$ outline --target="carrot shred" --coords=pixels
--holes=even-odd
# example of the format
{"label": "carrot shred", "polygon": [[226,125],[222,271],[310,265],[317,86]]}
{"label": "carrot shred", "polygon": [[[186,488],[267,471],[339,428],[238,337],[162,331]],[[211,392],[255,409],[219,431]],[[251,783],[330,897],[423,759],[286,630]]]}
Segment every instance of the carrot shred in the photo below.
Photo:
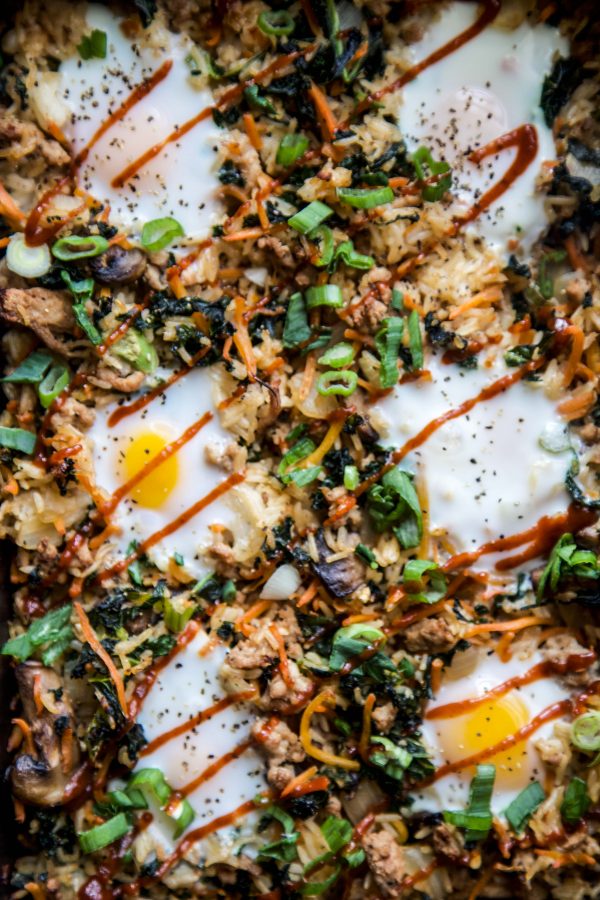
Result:
{"label": "carrot shred", "polygon": [[302,594],[298,600],[296,606],[300,608],[306,605],[314,598],[317,593],[318,589],[318,583],[316,579],[309,586]]}
{"label": "carrot shred", "polygon": [[325,689],[312,699],[303,712],[300,727],[300,739],[305,752],[310,756],[329,765],[336,766],[346,769],[356,771],[360,769],[360,764],[357,760],[353,760],[346,757],[342,757],[318,747],[312,742],[310,731],[311,720],[314,714],[325,711],[326,705],[335,705],[335,696],[331,690]]}
{"label": "carrot shred", "polygon": [[8,221],[10,225],[19,230],[23,230],[26,222],[26,216],[19,208],[13,199],[0,182],[0,213]]}
{"label": "carrot shred", "polygon": [[124,683],[111,658],[98,639],[90,623],[87,615],[80,603],[76,602],[73,606],[78,617],[85,640],[89,644],[91,648],[102,661],[106,667],[115,686],[118,700],[124,715],[128,720],[129,716],[129,711],[125,693]]}
{"label": "carrot shred", "polygon": [[409,611],[399,619],[392,621],[386,630],[390,633],[394,633],[402,630],[415,622],[419,621],[445,609],[447,605],[451,602],[451,598],[444,598],[436,603],[425,606],[420,606],[415,610]]}
{"label": "carrot shred", "polygon": [[241,296],[237,296],[234,301],[234,314],[233,319],[236,330],[233,339],[237,349],[246,366],[248,377],[250,381],[255,381],[257,368],[251,341],[249,335],[247,326],[244,320],[244,301]]}
{"label": "carrot shred", "polygon": [[365,613],[361,614],[351,615],[347,617],[342,621],[342,625],[346,626],[357,623],[363,622],[372,621],[380,617],[374,612],[372,613]]}
{"label": "carrot shred", "polygon": [[18,495],[19,491],[19,487],[18,483],[15,478],[11,475],[7,483],[3,489],[5,492],[10,494],[14,496]]}
{"label": "carrot shred", "polygon": [[35,707],[39,716],[43,712],[44,708],[41,696],[41,674],[36,674],[33,679],[32,693]]}
{"label": "carrot shred", "polygon": [[34,882],[29,882],[25,884],[25,890],[36,900],[43,900],[47,897],[47,893],[44,887]]}
{"label": "carrot shred", "polygon": [[256,122],[250,112],[248,112],[243,114],[243,120],[247,135],[252,146],[255,150],[260,151],[263,145],[262,139],[258,130]]}
{"label": "carrot shred", "polygon": [[516,635],[515,631],[509,631],[504,633],[497,643],[495,649],[500,660],[504,663],[510,661],[512,654],[510,648],[510,646]]}
{"label": "carrot shred", "polygon": [[257,618],[270,607],[273,601],[265,599],[264,600],[260,600],[253,604],[241,617],[236,620],[235,629],[246,634],[246,626],[255,618]]}
{"label": "carrot shred", "polygon": [[280,630],[276,624],[272,623],[269,627],[270,632],[276,640],[279,656],[279,668],[284,682],[291,690],[294,686],[294,682],[290,671],[288,658],[284,640]]}
{"label": "carrot shred", "polygon": [[328,525],[342,518],[352,510],[356,505],[356,497],[349,495],[341,501],[331,515],[327,519],[324,524]]}
{"label": "carrot shred", "polygon": [[270,224],[265,208],[262,202],[257,199],[256,204],[257,213],[261,226],[265,232],[269,230]]}
{"label": "carrot shred", "polygon": [[333,141],[337,128],[337,124],[332,112],[328,104],[326,96],[316,84],[312,83],[308,91],[308,93],[314,104],[322,135],[323,141]]}
{"label": "carrot shred", "polygon": [[363,722],[361,734],[359,742],[359,752],[361,757],[364,761],[368,761],[368,753],[371,734],[371,724],[372,712],[376,699],[375,694],[370,693],[366,699],[363,709]]}
{"label": "carrot shred", "polygon": [[311,779],[316,775],[318,770],[316,766],[313,765],[296,776],[282,789],[280,797],[284,798],[294,791],[295,788],[303,784]]}
{"label": "carrot shred", "polygon": [[496,632],[515,632],[532,626],[553,624],[546,619],[538,616],[532,615],[509,621],[501,622],[484,623],[475,625],[468,629],[464,637],[467,639],[475,635]]}
{"label": "carrot shred", "polygon": [[596,400],[596,393],[593,386],[588,383],[581,392],[575,392],[568,398],[560,403],[557,407],[559,414],[568,421],[581,418],[587,413]]}
{"label": "carrot shred", "polygon": [[582,329],[578,326],[574,325],[570,325],[563,333],[572,335],[571,350],[563,375],[563,386],[568,388],[576,374],[577,368],[581,361],[584,347],[585,336]]}
{"label": "carrot shred", "polygon": [[449,319],[453,320],[467,312],[484,304],[493,303],[502,299],[502,289],[498,286],[491,286],[475,294],[468,300],[453,309],[449,314]]}
{"label": "carrot shred", "polygon": [[183,299],[186,295],[186,291],[179,274],[175,274],[171,276],[168,282],[172,292],[177,299]]}
{"label": "carrot shred", "polygon": [[444,665],[443,660],[437,658],[432,661],[430,672],[430,685],[433,694],[437,694],[441,686],[441,681],[443,665]]}

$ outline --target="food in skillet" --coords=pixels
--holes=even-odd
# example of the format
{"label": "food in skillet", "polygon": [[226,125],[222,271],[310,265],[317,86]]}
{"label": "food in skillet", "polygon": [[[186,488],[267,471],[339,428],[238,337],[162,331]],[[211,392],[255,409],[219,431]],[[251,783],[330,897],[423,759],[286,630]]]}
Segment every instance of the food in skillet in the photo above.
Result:
{"label": "food in skillet", "polygon": [[598,304],[598,17],[593,5],[536,2],[367,3],[162,0],[115,4],[30,0],[3,27],[0,89],[0,307],[5,405],[0,422],[0,532],[12,545],[9,578],[15,609],[2,650],[16,677],[8,772],[17,847],[8,889],[15,898],[208,897],[592,897],[597,894],[600,724],[598,653]]}

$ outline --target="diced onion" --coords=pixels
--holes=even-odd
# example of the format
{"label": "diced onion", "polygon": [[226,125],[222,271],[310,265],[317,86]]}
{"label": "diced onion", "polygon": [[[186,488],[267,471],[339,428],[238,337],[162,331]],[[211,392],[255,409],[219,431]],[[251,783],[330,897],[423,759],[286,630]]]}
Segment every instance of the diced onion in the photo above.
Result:
{"label": "diced onion", "polygon": [[266,267],[255,267],[246,269],[244,273],[248,280],[260,287],[264,287],[268,275]]}
{"label": "diced onion", "polygon": [[260,595],[260,599],[277,600],[288,600],[300,588],[301,582],[300,576],[295,567],[289,564],[284,564],[276,569],[264,585]]}
{"label": "diced onion", "polygon": [[12,236],[7,247],[6,260],[9,270],[25,278],[38,278],[48,273],[52,264],[50,251],[47,245],[31,246],[26,245],[24,234],[17,233]]}

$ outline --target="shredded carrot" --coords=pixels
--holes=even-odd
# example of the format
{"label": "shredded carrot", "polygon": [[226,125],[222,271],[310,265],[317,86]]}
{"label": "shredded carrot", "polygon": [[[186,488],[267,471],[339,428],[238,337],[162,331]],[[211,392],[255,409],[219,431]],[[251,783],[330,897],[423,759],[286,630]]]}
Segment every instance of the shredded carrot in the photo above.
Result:
{"label": "shredded carrot", "polygon": [[247,135],[252,146],[255,150],[260,151],[263,145],[262,139],[258,130],[256,122],[250,112],[243,114],[243,120]]}
{"label": "shredded carrot", "polygon": [[349,495],[341,501],[325,522],[324,524],[328,525],[342,518],[350,512],[356,505],[356,497]]}
{"label": "shredded carrot", "polygon": [[230,267],[229,268],[225,267],[218,271],[218,279],[223,280],[236,280],[244,274],[244,270],[240,268]]}
{"label": "shredded carrot", "polygon": [[233,344],[233,338],[230,334],[225,340],[223,347],[222,353],[223,357],[227,362],[231,362],[231,348]]}
{"label": "shredded carrot", "polygon": [[241,296],[237,296],[234,301],[234,314],[233,319],[236,330],[233,339],[237,349],[246,366],[248,377],[250,381],[255,381],[257,368],[256,361],[244,316],[245,305],[244,300]]}
{"label": "shredded carrot", "polygon": [[329,788],[330,782],[329,778],[325,775],[320,775],[295,788],[293,792],[293,796],[296,797],[308,794],[314,792],[327,790]]}
{"label": "shredded carrot", "polygon": [[385,607],[387,613],[394,609],[406,595],[405,591],[397,585],[390,587],[386,600]]}
{"label": "shredded carrot", "polygon": [[262,201],[256,200],[256,205],[257,213],[261,226],[265,232],[269,230],[270,224],[264,205]]}
{"label": "shredded carrot", "polygon": [[296,606],[300,608],[306,605],[314,598],[317,593],[318,589],[318,583],[315,579],[303,593],[298,600]]}
{"label": "shredded carrot", "polygon": [[363,709],[363,722],[360,740],[359,741],[359,752],[361,757],[364,761],[368,761],[368,755],[371,732],[371,724],[372,712],[376,699],[375,694],[370,693],[366,699]]}
{"label": "shredded carrot", "polygon": [[337,128],[337,124],[332,112],[328,104],[326,96],[316,84],[312,83],[310,88],[308,89],[308,93],[314,104],[322,135],[323,141],[333,141]]}
{"label": "shredded carrot", "polygon": [[581,391],[574,391],[570,397],[558,404],[557,409],[560,415],[568,421],[581,418],[587,413],[596,400],[596,393],[592,385],[588,384],[583,386]]}
{"label": "shredded carrot", "polygon": [[178,273],[176,273],[168,280],[169,286],[176,299],[183,299],[186,295],[186,291],[184,286]]}
{"label": "shredded carrot", "polygon": [[430,683],[433,694],[437,694],[441,686],[441,682],[443,666],[444,665],[443,660],[437,658],[432,661],[430,673]]}
{"label": "shredded carrot", "polygon": [[35,755],[35,748],[33,738],[32,730],[27,721],[21,718],[14,718],[10,722],[18,727],[22,733],[28,755]]}
{"label": "shredded carrot", "polygon": [[575,325],[570,325],[563,333],[572,335],[571,350],[563,375],[563,383],[564,387],[568,387],[571,383],[576,373],[577,368],[581,360],[584,347],[584,334],[581,328]]}
{"label": "shredded carrot", "polygon": [[36,712],[40,715],[44,709],[44,705],[42,701],[41,692],[41,674],[36,674],[33,679],[32,691],[34,703],[36,708]]}
{"label": "shredded carrot", "polygon": [[372,613],[368,613],[352,615],[349,616],[342,621],[342,625],[345,626],[357,623],[363,622],[372,621],[380,617],[374,612]]}
{"label": "shredded carrot", "polygon": [[344,331],[344,337],[349,340],[356,342],[360,345],[364,345],[373,346],[374,342],[373,338],[368,335],[364,335],[359,332],[355,330],[347,327]]}
{"label": "shredded carrot", "polygon": [[105,665],[114,684],[118,700],[125,717],[129,719],[129,712],[125,692],[124,684],[121,676],[117,670],[113,661],[98,639],[90,623],[87,615],[80,603],[76,602],[74,606],[75,611],[79,619],[80,624],[85,640]]}
{"label": "shredded carrot", "polygon": [[14,477],[10,476],[9,480],[3,489],[5,492],[15,496],[19,493],[19,487],[18,483]]}
{"label": "shredded carrot", "polygon": [[21,824],[25,821],[25,807],[23,803],[15,797],[13,797],[14,816],[15,820]]}
{"label": "shredded carrot", "polygon": [[468,900],[477,900],[481,892],[486,886],[491,879],[494,873],[493,867],[488,867],[478,879],[468,897]]}
{"label": "shredded carrot", "polygon": [[388,629],[392,633],[402,630],[415,622],[419,621],[445,609],[447,605],[451,602],[451,598],[447,597],[433,604],[425,606],[420,606],[415,610],[408,612],[399,619],[392,622]]}
{"label": "shredded carrot", "polygon": [[502,289],[498,286],[491,286],[477,293],[471,298],[452,310],[449,315],[449,319],[453,320],[467,312],[482,305],[496,302],[502,299]]}
{"label": "shredded carrot", "polygon": [[360,764],[357,760],[353,760],[346,757],[342,757],[318,747],[311,741],[310,728],[312,717],[318,712],[323,712],[327,705],[335,706],[335,696],[331,690],[325,689],[318,694],[308,705],[303,712],[300,727],[300,739],[305,752],[310,756],[332,766],[338,766],[345,769],[357,771],[360,769]]}
{"label": "shredded carrot", "polygon": [[468,629],[464,636],[467,639],[475,635],[494,632],[515,632],[532,626],[553,624],[546,619],[533,615],[510,621],[486,623],[475,625]]}
{"label": "shredded carrot", "polygon": [[398,266],[395,274],[397,278],[402,278],[425,260],[426,256],[424,252],[418,253],[418,255],[407,260]]}
{"label": "shredded carrot", "polygon": [[313,778],[318,772],[317,766],[311,766],[296,776],[285,786],[281,792],[281,797],[284,798],[294,791],[295,788],[300,785]]}
{"label": "shredded carrot", "polygon": [[574,236],[570,235],[565,239],[564,244],[568,255],[569,261],[574,270],[580,270],[585,273],[589,273],[589,266],[587,261],[578,247]]}
{"label": "shredded carrot", "polygon": [[263,370],[266,374],[270,374],[280,368],[281,368],[285,365],[285,361],[283,357],[276,356]]}
{"label": "shredded carrot", "polygon": [[412,311],[416,311],[420,317],[424,317],[425,311],[410,295],[405,293],[403,296],[403,303],[406,308]]}
{"label": "shredded carrot", "polygon": [[264,232],[262,228],[256,227],[252,227],[244,229],[222,236],[222,240],[230,242],[256,239],[263,236]]}
{"label": "shredded carrot", "polygon": [[5,237],[1,239],[0,240],[0,248],[3,248],[7,246],[10,241],[10,237]]}
{"label": "shredded carrot", "polygon": [[34,882],[28,882],[25,886],[25,890],[27,890],[35,900],[44,900],[47,896],[46,889],[42,886]]}
{"label": "shredded carrot", "polygon": [[305,367],[299,392],[299,399],[302,401],[306,400],[310,392],[316,371],[316,358],[315,354],[311,352],[307,356]]}
{"label": "shredded carrot", "polygon": [[0,212],[13,228],[23,230],[26,220],[26,216],[18,207],[13,199],[0,182]]}
{"label": "shredded carrot", "polygon": [[323,458],[326,454],[333,446],[344,426],[344,420],[340,419],[331,423],[320,445],[303,461],[303,465],[308,466],[312,466],[320,464]]}
{"label": "shredded carrot", "polygon": [[284,682],[290,689],[294,687],[294,682],[290,672],[288,657],[283,636],[277,625],[274,623],[269,626],[269,630],[275,639],[277,643],[279,658],[279,668]]}
{"label": "shredded carrot", "polygon": [[84,579],[80,577],[75,577],[72,581],[68,592],[70,597],[74,598],[81,595],[83,587]]}
{"label": "shredded carrot", "polygon": [[236,620],[235,629],[246,634],[245,627],[255,618],[257,618],[270,607],[273,601],[265,599],[263,600],[259,600],[252,605],[241,617]]}
{"label": "shredded carrot", "polygon": [[510,648],[510,646],[515,637],[515,631],[509,631],[504,633],[497,643],[495,649],[498,656],[503,663],[507,662],[511,659],[512,655]]}

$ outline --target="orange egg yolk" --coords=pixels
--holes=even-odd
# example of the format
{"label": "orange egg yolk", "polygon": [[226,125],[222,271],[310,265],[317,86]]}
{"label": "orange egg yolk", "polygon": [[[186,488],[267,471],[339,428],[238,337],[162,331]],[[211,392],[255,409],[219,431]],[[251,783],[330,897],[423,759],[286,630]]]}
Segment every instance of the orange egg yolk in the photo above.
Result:
{"label": "orange egg yolk", "polygon": [[[493,698],[477,706],[468,714],[440,722],[439,732],[444,758],[451,762],[478,755],[517,733],[529,720],[528,708],[519,695],[513,692],[497,699]],[[526,742],[522,741],[480,761],[495,765],[496,769],[496,783],[500,785],[515,786],[524,782],[528,775],[528,760]]]}
{"label": "orange egg yolk", "polygon": [[[146,475],[133,487],[129,494],[132,500],[141,506],[150,509],[159,509],[177,484],[178,474],[178,461],[175,453],[156,466],[150,469]],[[148,466],[169,443],[169,439],[155,432],[143,432],[135,437],[125,451],[124,460],[125,479],[128,481],[138,474],[141,470]]]}

